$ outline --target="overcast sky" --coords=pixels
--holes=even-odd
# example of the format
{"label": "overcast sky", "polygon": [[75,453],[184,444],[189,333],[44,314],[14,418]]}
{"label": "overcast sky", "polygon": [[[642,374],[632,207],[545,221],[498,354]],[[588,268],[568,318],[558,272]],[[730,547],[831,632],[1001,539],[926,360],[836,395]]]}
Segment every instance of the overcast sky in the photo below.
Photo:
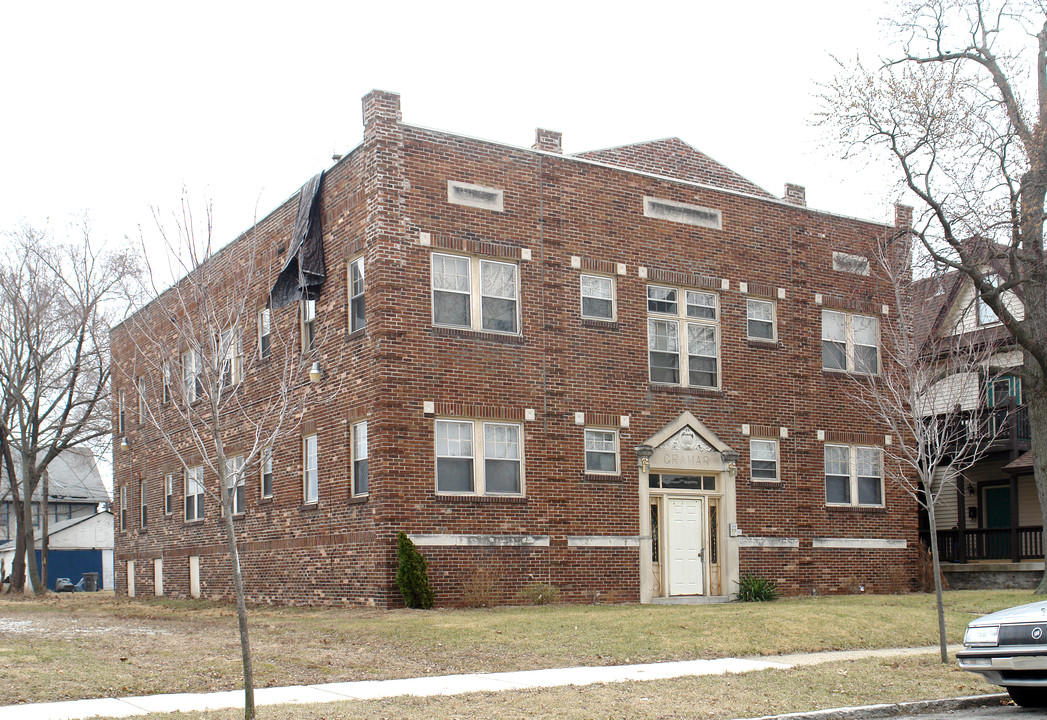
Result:
{"label": "overcast sky", "polygon": [[568,153],[676,135],[779,197],[786,181],[805,185],[811,207],[877,220],[887,220],[894,197],[881,174],[835,157],[811,123],[818,108],[817,87],[835,72],[831,56],[874,58],[884,49],[879,20],[890,8],[880,0],[722,3],[692,2],[573,3],[551,2],[244,3],[7,2],[0,17],[0,232],[26,221],[60,228],[86,211],[98,235],[111,239],[153,235],[150,207],[172,212],[183,189],[213,202],[216,240],[223,245],[300,188],[309,178],[362,140],[360,98],[374,87],[401,93],[404,122],[530,147],[536,126],[560,130]]}

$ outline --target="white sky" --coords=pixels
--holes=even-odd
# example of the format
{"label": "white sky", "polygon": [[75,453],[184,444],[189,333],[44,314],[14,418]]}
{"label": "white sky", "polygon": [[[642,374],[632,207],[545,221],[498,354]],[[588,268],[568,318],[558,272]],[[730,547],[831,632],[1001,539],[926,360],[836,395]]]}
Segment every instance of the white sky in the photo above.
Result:
{"label": "white sky", "polygon": [[882,50],[879,20],[889,9],[883,0],[849,3],[833,0],[664,3],[481,2],[295,3],[204,3],[10,2],[0,14],[0,233],[24,221],[60,227],[87,211],[97,238],[154,237],[150,207],[172,212],[183,189],[214,204],[216,241],[223,245],[292,194],[312,175],[361,141],[360,98],[374,87],[401,93],[404,122],[530,147],[537,125],[563,132],[566,153],[676,135],[779,197],[786,181],[806,185],[809,206],[876,220],[890,219],[895,195],[879,173],[835,158],[811,123],[818,106],[817,83],[833,76],[833,55],[874,59]]}

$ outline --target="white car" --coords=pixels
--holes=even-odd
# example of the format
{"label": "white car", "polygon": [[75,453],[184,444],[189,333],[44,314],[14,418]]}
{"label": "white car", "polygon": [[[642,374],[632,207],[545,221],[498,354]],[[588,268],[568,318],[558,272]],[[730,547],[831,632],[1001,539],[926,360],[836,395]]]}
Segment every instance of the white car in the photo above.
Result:
{"label": "white car", "polygon": [[1007,609],[978,618],[969,624],[964,637],[964,649],[956,655],[961,669],[981,674],[990,682],[1005,687],[1014,702],[1025,707],[1047,707],[1047,600]]}

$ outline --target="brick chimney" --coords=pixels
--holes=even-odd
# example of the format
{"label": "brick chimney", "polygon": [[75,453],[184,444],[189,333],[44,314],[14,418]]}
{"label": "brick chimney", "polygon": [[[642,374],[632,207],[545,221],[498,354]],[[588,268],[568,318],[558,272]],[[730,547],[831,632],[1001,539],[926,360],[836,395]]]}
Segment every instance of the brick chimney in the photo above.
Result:
{"label": "brick chimney", "polygon": [[539,128],[536,128],[536,138],[534,143],[532,149],[540,151],[562,154],[562,133],[556,131]]}
{"label": "brick chimney", "polygon": [[365,95],[362,101],[363,117],[363,123],[366,128],[375,122],[399,123],[402,119],[399,94],[375,89]]}
{"label": "brick chimney", "polygon": [[802,207],[806,207],[805,188],[806,187],[790,183],[786,183],[785,188],[784,200],[788,203]]}
{"label": "brick chimney", "polygon": [[913,210],[912,206],[897,203],[893,206],[895,210],[894,225],[896,229],[905,230],[909,230],[912,228],[913,216]]}

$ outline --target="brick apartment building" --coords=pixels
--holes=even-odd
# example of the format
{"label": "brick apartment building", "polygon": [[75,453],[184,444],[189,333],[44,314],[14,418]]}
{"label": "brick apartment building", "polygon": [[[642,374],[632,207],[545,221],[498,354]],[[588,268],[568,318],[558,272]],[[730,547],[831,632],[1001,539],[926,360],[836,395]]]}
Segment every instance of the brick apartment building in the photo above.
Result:
{"label": "brick apartment building", "polygon": [[[890,293],[869,270],[874,246],[909,226],[909,212],[898,207],[893,227],[808,209],[803,187],[790,185],[779,199],[675,138],[565,156],[559,133],[539,129],[533,148],[519,148],[403,124],[397,94],[374,91],[363,98],[364,142],[326,171],[316,193],[326,279],[313,300],[265,310],[274,274],[257,282],[257,307],[265,322],[310,333],[324,374],[295,434],[273,448],[270,464],[249,470],[237,522],[249,600],[282,603],[355,603],[397,606],[395,534],[405,530],[428,559],[438,604],[454,604],[486,577],[497,602],[513,602],[529,583],[549,582],[569,601],[654,601],[729,596],[745,572],[761,573],[792,594],[895,590],[907,586],[916,560],[917,510],[902,490],[882,477],[883,434],[848,399],[857,377],[878,369],[878,319],[890,310]],[[118,593],[231,596],[217,504],[199,494],[197,470],[177,466],[147,425],[128,420],[114,450],[115,493],[126,510],[115,534]],[[297,195],[253,228],[282,265],[296,220]],[[239,393],[261,392],[260,335],[243,336]],[[127,323],[113,330],[114,388],[131,398],[137,385],[119,369],[130,351]]]}

